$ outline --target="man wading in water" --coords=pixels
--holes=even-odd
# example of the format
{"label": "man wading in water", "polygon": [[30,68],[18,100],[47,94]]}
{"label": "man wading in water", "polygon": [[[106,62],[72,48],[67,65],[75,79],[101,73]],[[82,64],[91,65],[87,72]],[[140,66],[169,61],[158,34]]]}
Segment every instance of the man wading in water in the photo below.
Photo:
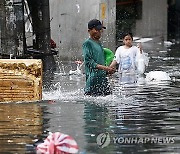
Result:
{"label": "man wading in water", "polygon": [[106,78],[108,73],[112,74],[113,73],[115,72],[115,69],[111,67],[105,66],[105,60],[103,48],[100,41],[101,35],[101,34],[103,31],[103,29],[106,29],[99,20],[95,19],[88,21],[88,31],[90,36],[83,44],[83,52],[85,68],[86,82],[85,91],[85,95],[97,96],[102,95],[108,95],[112,93],[111,89],[108,82],[107,78]]}

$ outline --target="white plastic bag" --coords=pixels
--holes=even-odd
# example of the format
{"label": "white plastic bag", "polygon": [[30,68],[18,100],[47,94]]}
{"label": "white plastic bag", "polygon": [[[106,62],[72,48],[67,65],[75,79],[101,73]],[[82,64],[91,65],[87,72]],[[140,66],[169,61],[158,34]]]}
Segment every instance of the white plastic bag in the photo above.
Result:
{"label": "white plastic bag", "polygon": [[147,67],[149,62],[149,58],[147,53],[142,52],[142,55],[140,52],[140,50],[136,56],[136,63],[137,71],[139,74],[143,74],[145,71],[146,67]]}

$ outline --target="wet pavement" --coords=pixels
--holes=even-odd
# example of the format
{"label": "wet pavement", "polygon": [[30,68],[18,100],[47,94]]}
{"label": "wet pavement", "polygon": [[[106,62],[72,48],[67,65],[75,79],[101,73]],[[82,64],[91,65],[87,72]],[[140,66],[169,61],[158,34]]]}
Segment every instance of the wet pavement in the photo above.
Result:
{"label": "wet pavement", "polygon": [[0,103],[0,110],[1,114],[0,119],[0,153],[33,153],[33,143],[40,139],[44,139],[48,134],[48,132],[61,132],[72,136],[77,142],[79,146],[79,153],[84,154],[108,154],[121,153],[125,154],[130,153],[180,153],[180,136],[179,132],[180,126],[180,96],[179,92],[180,82],[180,52],[177,46],[169,48],[162,44],[149,44],[147,43],[143,45],[150,58],[149,66],[146,71],[147,72],[160,70],[166,72],[171,76],[171,81],[157,82],[147,82],[142,75],[137,83],[128,85],[128,86],[119,84],[119,79],[114,76],[110,79],[110,83],[113,88],[113,94],[105,97],[88,97],[83,95],[83,90],[85,82],[84,74],[80,75],[69,75],[69,70],[77,68],[74,62],[58,62],[57,71],[50,73],[46,72],[44,77],[43,94],[43,100],[39,102],[27,103],[17,102],[19,103]]}

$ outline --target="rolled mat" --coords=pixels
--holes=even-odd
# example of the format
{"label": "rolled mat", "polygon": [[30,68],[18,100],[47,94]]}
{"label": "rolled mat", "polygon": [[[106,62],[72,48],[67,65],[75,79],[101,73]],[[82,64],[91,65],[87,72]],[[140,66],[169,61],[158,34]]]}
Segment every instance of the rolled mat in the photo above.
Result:
{"label": "rolled mat", "polygon": [[105,60],[105,65],[108,66],[110,65],[114,58],[114,54],[112,50],[111,52],[111,50],[107,48],[103,48],[104,52]]}

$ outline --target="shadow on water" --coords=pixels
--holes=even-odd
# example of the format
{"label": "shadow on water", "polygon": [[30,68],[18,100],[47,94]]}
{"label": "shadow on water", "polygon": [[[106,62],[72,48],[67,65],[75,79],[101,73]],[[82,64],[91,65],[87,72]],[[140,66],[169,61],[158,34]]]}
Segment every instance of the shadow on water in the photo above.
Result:
{"label": "shadow on water", "polygon": [[69,70],[77,68],[74,62],[64,62],[59,64],[58,69],[51,71],[45,71],[44,77],[43,94],[43,101],[31,103],[16,103],[0,104],[1,118],[0,124],[1,136],[1,145],[0,152],[25,153],[25,144],[32,144],[40,138],[45,138],[49,132],[60,132],[71,135],[77,142],[79,146],[79,153],[84,154],[93,154],[97,153],[101,154],[122,153],[180,153],[180,137],[179,133],[180,123],[180,100],[179,89],[180,85],[179,56],[172,52],[166,48],[160,48],[159,43],[156,47],[153,43],[153,48],[148,47],[147,51],[149,55],[150,59],[149,65],[146,72],[160,70],[168,73],[171,77],[171,81],[157,82],[147,82],[143,76],[134,84],[119,84],[119,79],[115,77],[110,78],[110,83],[113,88],[113,94],[105,97],[88,97],[83,95],[83,90],[85,82],[85,78],[84,74],[78,75],[69,75]]}

